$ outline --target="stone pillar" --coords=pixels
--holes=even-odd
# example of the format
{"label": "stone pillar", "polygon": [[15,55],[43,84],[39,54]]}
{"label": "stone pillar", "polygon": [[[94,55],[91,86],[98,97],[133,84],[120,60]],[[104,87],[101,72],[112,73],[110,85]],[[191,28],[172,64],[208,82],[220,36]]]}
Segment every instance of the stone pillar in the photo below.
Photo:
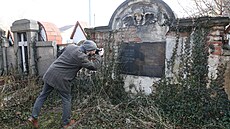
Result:
{"label": "stone pillar", "polygon": [[224,82],[224,86],[226,94],[227,93],[229,101],[230,99],[230,52],[227,52],[225,56],[224,54],[223,62],[227,64],[227,65],[224,76],[224,81],[223,79]]}
{"label": "stone pillar", "polygon": [[25,58],[28,58],[28,62],[25,62],[28,64],[28,68],[26,72],[27,72],[32,75],[35,75],[37,71],[36,72],[35,65],[35,61],[34,57],[35,55],[34,51],[35,45],[32,43],[36,43],[33,41],[36,41],[37,37],[37,35],[39,28],[37,21],[30,20],[26,19],[22,19],[14,22],[11,27],[11,30],[14,34],[15,43],[14,47],[17,57],[17,64],[16,62],[19,72],[20,73],[24,73],[23,68],[25,68],[26,67],[20,68],[23,66],[20,64],[26,63],[21,61],[23,60],[22,53],[24,51],[20,51],[20,43],[19,39],[21,34],[25,34],[26,38],[26,40],[23,38],[24,41],[20,41],[23,43],[24,42],[25,44],[21,46],[22,47],[28,46],[27,47],[27,53],[23,53],[28,57]]}
{"label": "stone pillar", "polygon": [[212,26],[214,27],[210,28],[210,32],[207,38],[207,43],[209,47],[209,51],[210,53],[208,61],[209,69],[209,73],[208,73],[210,80],[211,78],[216,79],[217,75],[217,69],[220,62],[220,58],[223,53],[223,51],[222,46],[223,48],[222,36],[224,32],[225,27],[223,26]]}
{"label": "stone pillar", "polygon": [[14,69],[18,71],[16,72],[19,72],[21,75],[21,71],[18,69],[20,68],[19,65],[20,67],[19,60],[21,60],[21,57],[19,51],[18,53],[19,48],[18,43],[16,41],[19,41],[18,37],[16,32],[13,32],[14,40],[15,41],[14,45],[14,50],[16,58],[15,59],[14,64],[13,62],[14,66],[12,67],[16,68]]}
{"label": "stone pillar", "polygon": [[208,36],[208,42],[207,42],[211,49],[210,53],[213,55],[218,55],[220,56],[223,52],[222,47],[223,45],[222,38],[225,28],[224,26],[215,26],[211,28],[210,31],[209,35]]}
{"label": "stone pillar", "polygon": [[0,28],[0,74],[2,74],[4,70],[4,47],[3,49],[4,45],[5,35],[5,31]]}
{"label": "stone pillar", "polygon": [[7,38],[3,38],[2,43],[2,47],[3,57],[3,61],[4,73],[7,74],[8,74],[8,70],[7,65],[8,65],[7,58],[7,47],[9,47],[9,44],[6,39]]}
{"label": "stone pillar", "polygon": [[230,71],[230,62],[229,64],[230,58],[230,54],[229,50],[225,50],[225,52],[224,53],[223,46],[223,39],[225,28],[224,24],[223,26],[215,26],[211,28],[211,31],[209,35],[208,36],[208,42],[207,42],[210,48],[210,55],[208,60],[209,68],[209,78],[217,79],[217,73],[220,71],[217,71],[218,66],[221,64],[225,64],[227,65],[224,76],[224,80],[223,81],[225,90],[228,96],[229,101],[230,99]]}
{"label": "stone pillar", "polygon": [[30,38],[32,39],[27,41],[29,50],[28,52],[29,54],[29,65],[30,63],[29,68],[29,73],[33,75],[36,75],[37,74],[36,67],[35,58],[36,54],[35,56],[36,52],[36,46],[35,44],[38,38],[37,37],[37,32],[35,31],[29,31],[31,32],[27,32],[27,37],[32,37]]}

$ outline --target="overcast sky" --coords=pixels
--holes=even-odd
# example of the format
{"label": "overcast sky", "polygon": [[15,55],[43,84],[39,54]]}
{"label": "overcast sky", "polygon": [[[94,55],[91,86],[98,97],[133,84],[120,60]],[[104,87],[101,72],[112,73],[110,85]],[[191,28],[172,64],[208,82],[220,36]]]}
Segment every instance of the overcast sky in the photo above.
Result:
{"label": "overcast sky", "polygon": [[[66,25],[74,24],[78,21],[82,21],[89,22],[89,0],[0,0],[1,2],[0,25],[11,25],[15,20],[24,19],[22,18],[28,19],[37,20],[36,21],[51,22],[55,24],[59,27]],[[91,26],[104,26],[108,25],[110,19],[113,13],[120,4],[126,0],[91,0]],[[183,17],[185,14],[183,13],[184,11],[180,5],[184,5],[184,8],[187,8],[188,3],[187,0],[168,0],[164,0],[179,17]]]}

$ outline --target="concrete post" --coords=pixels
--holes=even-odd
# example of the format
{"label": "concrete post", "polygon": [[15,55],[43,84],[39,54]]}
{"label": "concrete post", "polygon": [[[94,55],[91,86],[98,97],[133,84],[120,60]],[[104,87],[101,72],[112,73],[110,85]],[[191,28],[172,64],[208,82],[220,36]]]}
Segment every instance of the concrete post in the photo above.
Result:
{"label": "concrete post", "polygon": [[13,32],[15,44],[14,45],[14,50],[15,54],[14,52],[16,58],[15,59],[13,68],[14,67],[16,71],[17,69],[17,73],[18,71],[20,75],[22,73],[20,69],[18,68],[20,68],[19,65],[20,67],[19,60],[21,60],[21,57],[19,51],[18,53],[19,49],[19,46],[17,42],[18,40],[19,42],[18,36],[16,32]]}
{"label": "concrete post", "polygon": [[[34,51],[35,51],[33,43],[36,43],[34,42],[37,38],[37,35],[39,28],[37,21],[30,20],[26,19],[16,20],[12,25],[11,30],[14,34],[15,43],[14,47],[17,57],[16,59],[17,63],[16,63],[18,68],[19,68],[18,70],[20,74],[23,74],[24,71],[29,72],[30,75],[34,75],[37,74],[35,65],[35,57],[34,59],[35,54]],[[20,52],[20,48],[19,43],[21,42],[22,47],[26,47],[27,45],[27,53],[23,53],[23,55],[21,50]],[[25,61],[27,62],[22,62],[22,55],[28,56],[27,57],[29,59]],[[26,40],[25,38],[24,41],[20,41],[20,37],[18,36],[22,35],[22,34],[26,36]],[[22,64],[25,65],[24,63],[27,63],[28,67],[29,68],[25,70],[25,67],[21,68]],[[25,46],[23,45],[23,42],[27,43],[25,45]],[[24,56],[23,58],[25,59]]]}
{"label": "concrete post", "polygon": [[2,47],[3,57],[3,61],[4,73],[7,74],[8,74],[7,61],[7,47],[9,47],[9,43],[7,42],[6,38],[3,38],[2,43],[3,43]]}
{"label": "concrete post", "polygon": [[3,57],[4,55],[4,51],[3,46],[5,38],[5,31],[0,28],[0,74],[2,74],[4,70],[4,61]]}
{"label": "concrete post", "polygon": [[27,37],[30,37],[30,40],[27,41],[28,45],[29,62],[29,73],[33,75],[34,75],[38,74],[36,68],[35,58],[36,50],[35,46],[36,46],[35,44],[38,38],[37,36],[37,32],[35,31],[29,31],[31,32],[27,32]]}

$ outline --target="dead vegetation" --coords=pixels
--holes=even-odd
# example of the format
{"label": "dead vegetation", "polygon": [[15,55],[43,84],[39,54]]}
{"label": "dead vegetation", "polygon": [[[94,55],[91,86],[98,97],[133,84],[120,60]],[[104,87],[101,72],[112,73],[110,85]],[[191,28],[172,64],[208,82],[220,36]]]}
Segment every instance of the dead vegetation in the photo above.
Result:
{"label": "dead vegetation", "polygon": [[[156,106],[154,106],[153,100],[150,96],[146,96],[140,95],[136,97],[130,97],[122,91],[123,89],[119,85],[112,85],[106,89],[104,86],[99,86],[95,79],[99,79],[95,75],[91,75],[91,77],[82,75],[73,83],[73,102],[72,109],[73,118],[77,120],[77,122],[74,128],[171,128],[170,124],[167,123],[160,115]],[[1,128],[13,128],[17,127],[22,128],[30,128],[26,121],[31,112],[31,110],[33,103],[41,89],[41,83],[37,83],[37,78],[31,78],[24,82],[19,84],[15,81],[14,83],[6,84],[2,87],[7,87],[11,89],[1,88],[1,113],[0,117],[1,121]],[[39,120],[41,128],[60,128],[61,108],[61,101],[58,96],[57,92],[54,91],[50,96],[44,106]],[[119,92],[119,96],[112,95],[108,90],[114,86],[117,88],[121,88],[121,90],[115,90]],[[13,87],[17,88],[14,91],[10,92]],[[91,78],[94,76],[96,78]],[[93,79],[90,81],[88,80]]]}

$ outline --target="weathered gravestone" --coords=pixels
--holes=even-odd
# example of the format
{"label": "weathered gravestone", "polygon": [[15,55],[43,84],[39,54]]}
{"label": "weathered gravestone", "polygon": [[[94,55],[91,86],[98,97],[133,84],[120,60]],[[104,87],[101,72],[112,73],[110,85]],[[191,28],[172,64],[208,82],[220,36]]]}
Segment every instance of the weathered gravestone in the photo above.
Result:
{"label": "weathered gravestone", "polygon": [[[221,55],[223,54],[222,47],[226,34],[224,34],[230,30],[228,17],[207,17],[187,18],[183,18],[176,20],[174,14],[167,4],[166,4],[161,0],[126,0],[116,9],[111,18],[108,26],[98,27],[87,30],[91,37],[97,42],[103,45],[112,43],[117,45],[121,45],[121,52],[120,57],[122,65],[122,71],[125,75],[125,82],[124,86],[126,90],[135,93],[142,91],[148,94],[154,90],[153,83],[164,76],[171,77],[176,81],[180,67],[180,55],[185,52],[185,44],[189,42],[192,47],[193,42],[192,38],[197,24],[204,28],[209,28],[210,31],[206,38],[207,46],[213,46],[213,48],[209,48],[210,54],[208,58],[209,71],[208,76],[216,78],[218,74],[217,66],[218,67],[220,63],[223,63],[223,59],[229,62],[229,58],[226,54],[225,58]],[[174,66],[171,68],[166,64],[175,54],[174,61]],[[111,50],[117,49],[114,45]]]}
{"label": "weathered gravestone", "polygon": [[166,39],[166,35],[171,25],[175,19],[173,12],[168,5],[161,0],[126,0],[116,9],[111,18],[108,26],[104,27],[97,27],[92,30],[88,29],[88,33],[92,35],[90,36],[95,38],[94,40],[99,43],[104,44],[108,43],[108,39],[112,31],[114,39],[110,40],[115,40],[115,44],[121,44],[121,52],[119,55],[121,60],[122,66],[122,73],[126,74],[125,81],[125,89],[134,93],[139,92],[144,92],[148,94],[152,92],[152,88],[153,81],[158,79],[164,75],[165,61]]}

